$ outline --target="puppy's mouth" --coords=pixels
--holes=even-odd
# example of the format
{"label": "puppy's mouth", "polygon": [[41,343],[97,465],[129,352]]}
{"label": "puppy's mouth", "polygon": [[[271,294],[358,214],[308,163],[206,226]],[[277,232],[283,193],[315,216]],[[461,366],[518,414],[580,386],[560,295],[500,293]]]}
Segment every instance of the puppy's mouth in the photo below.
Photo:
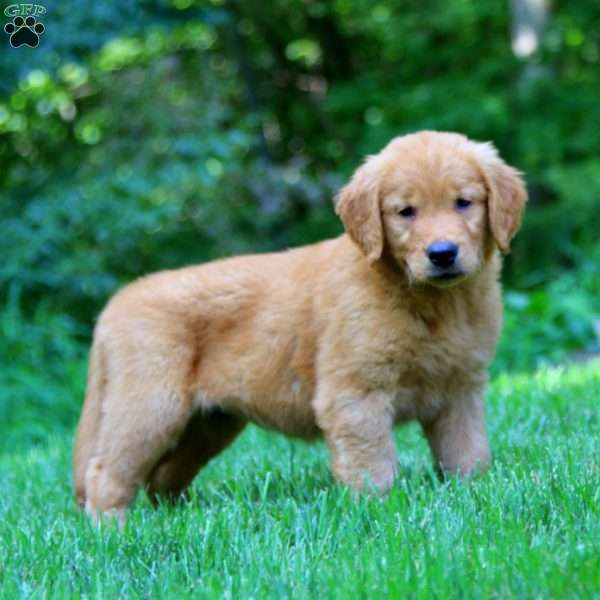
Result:
{"label": "puppy's mouth", "polygon": [[429,279],[430,283],[440,286],[450,286],[462,280],[466,275],[464,271],[460,270],[452,269],[454,270],[447,270],[434,273],[430,275]]}
{"label": "puppy's mouth", "polygon": [[461,271],[452,271],[448,272],[445,272],[433,275],[431,279],[438,280],[452,280],[459,277],[463,276],[465,274]]}

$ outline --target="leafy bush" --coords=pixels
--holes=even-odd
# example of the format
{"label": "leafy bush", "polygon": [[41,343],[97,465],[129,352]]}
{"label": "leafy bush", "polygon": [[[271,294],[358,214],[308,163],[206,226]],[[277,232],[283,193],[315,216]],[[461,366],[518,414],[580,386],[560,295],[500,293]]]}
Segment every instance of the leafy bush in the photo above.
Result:
{"label": "leafy bush", "polygon": [[38,49],[9,49],[0,56],[0,208],[0,299],[5,301],[11,289],[20,289],[22,309],[31,314],[39,303],[89,324],[106,298],[119,284],[143,273],[233,253],[283,248],[335,235],[342,229],[330,206],[333,193],[366,153],[376,151],[394,135],[423,128],[460,130],[478,139],[493,139],[507,159],[525,172],[531,197],[524,226],[506,266],[507,282],[525,296],[512,296],[524,314],[544,315],[571,340],[589,338],[589,323],[577,335],[566,321],[545,311],[541,287],[597,252],[597,199],[600,192],[600,129],[591,125],[600,121],[600,40],[593,26],[600,16],[600,7],[579,1],[553,7],[539,51],[527,60],[518,59],[511,51],[509,6],[492,0],[426,3],[349,1],[292,3],[288,0],[236,2],[163,0],[155,3],[81,1],[77,11],[49,1],[45,35]]}
{"label": "leafy bush", "polygon": [[599,352],[600,348],[600,307],[598,301],[600,297],[600,252],[594,257],[587,260],[578,270],[566,273],[548,285],[528,293],[524,292],[510,291],[505,294],[505,319],[503,335],[494,366],[495,373],[507,370],[525,370],[566,359],[576,359],[583,353]]}
{"label": "leafy bush", "polygon": [[2,339],[0,346],[0,420],[3,425],[3,434],[0,440],[0,454],[13,448],[42,443],[54,434],[70,436],[80,405],[75,399],[83,399],[85,371],[86,347],[84,343],[85,332],[69,317],[53,315],[45,306],[40,306],[31,317],[23,317],[18,296],[13,294],[0,312],[0,335]]}

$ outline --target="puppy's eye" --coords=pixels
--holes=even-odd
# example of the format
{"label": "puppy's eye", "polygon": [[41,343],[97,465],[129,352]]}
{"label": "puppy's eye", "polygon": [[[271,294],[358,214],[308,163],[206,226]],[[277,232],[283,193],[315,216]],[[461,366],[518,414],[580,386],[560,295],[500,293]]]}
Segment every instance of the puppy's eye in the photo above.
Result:
{"label": "puppy's eye", "polygon": [[408,206],[398,212],[398,214],[405,218],[412,218],[416,216],[416,210],[413,206]]}
{"label": "puppy's eye", "polygon": [[458,198],[456,201],[456,208],[460,210],[464,210],[472,205],[472,201],[462,198]]}

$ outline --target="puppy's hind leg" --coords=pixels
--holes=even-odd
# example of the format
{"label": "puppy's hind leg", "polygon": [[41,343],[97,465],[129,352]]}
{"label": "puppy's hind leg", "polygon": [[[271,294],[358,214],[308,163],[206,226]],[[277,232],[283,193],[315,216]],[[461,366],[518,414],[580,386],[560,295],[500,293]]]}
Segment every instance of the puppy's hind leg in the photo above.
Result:
{"label": "puppy's hind leg", "polygon": [[213,409],[209,412],[197,411],[189,421],[176,447],[164,455],[149,476],[146,490],[151,500],[155,503],[160,497],[172,502],[182,497],[185,491],[199,470],[204,466],[214,457],[233,442],[246,425],[246,421],[240,417],[229,414],[217,409]]}
{"label": "puppy's hind leg", "polygon": [[103,415],[94,456],[88,464],[85,478],[86,510],[96,519],[103,515],[115,515],[122,521],[126,510],[133,501],[138,490],[145,482],[149,474],[165,453],[176,446],[191,416],[190,400],[183,391],[177,391],[174,380],[169,387],[168,377],[131,378],[131,373],[126,372],[108,387],[102,410]]}
{"label": "puppy's hind leg", "polygon": [[90,354],[86,392],[85,400],[77,429],[73,460],[73,478],[76,500],[81,507],[86,505],[85,476],[89,462],[95,452],[102,414],[102,404],[104,393],[104,386],[105,378],[102,351],[99,342],[94,342]]}

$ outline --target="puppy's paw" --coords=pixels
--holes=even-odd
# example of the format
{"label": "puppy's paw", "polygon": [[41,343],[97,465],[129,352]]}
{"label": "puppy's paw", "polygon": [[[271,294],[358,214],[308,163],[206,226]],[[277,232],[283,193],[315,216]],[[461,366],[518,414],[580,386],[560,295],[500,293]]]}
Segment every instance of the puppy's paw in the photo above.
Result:
{"label": "puppy's paw", "polygon": [[384,495],[388,493],[392,487],[397,474],[397,462],[395,461],[387,460],[377,464],[368,474],[368,479],[365,480],[365,491],[370,491],[380,495]]}
{"label": "puppy's paw", "polygon": [[337,479],[357,492],[376,495],[384,495],[388,493],[392,487],[397,473],[397,460],[387,459],[381,460],[366,467],[358,468],[335,469],[334,474]]}
{"label": "puppy's paw", "polygon": [[85,510],[92,523],[97,526],[116,524],[121,531],[124,528],[127,508],[123,507],[119,508],[113,508],[106,510],[98,510],[88,501],[85,506]]}

